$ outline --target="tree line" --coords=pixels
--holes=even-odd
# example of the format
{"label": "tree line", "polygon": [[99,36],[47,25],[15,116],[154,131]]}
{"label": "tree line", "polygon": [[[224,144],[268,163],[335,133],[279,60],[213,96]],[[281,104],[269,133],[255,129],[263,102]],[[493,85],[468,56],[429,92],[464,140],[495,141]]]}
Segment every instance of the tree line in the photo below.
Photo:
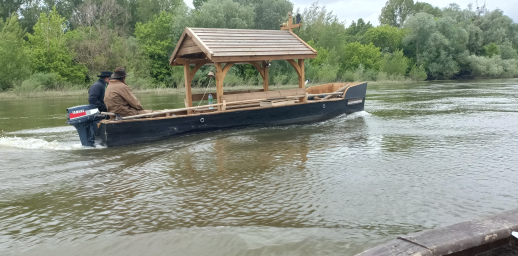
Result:
{"label": "tree line", "polygon": [[[1,0],[0,8],[0,90],[14,90],[23,91],[77,88],[87,88],[101,71],[124,65],[131,76],[127,83],[138,88],[175,87],[183,85],[183,68],[169,66],[168,60],[185,27],[238,28],[278,30],[280,24],[286,21],[288,12],[293,12],[293,5],[287,0],[193,0],[194,9],[189,8],[180,0]],[[501,10],[489,10],[484,6],[469,5],[464,9],[455,4],[440,8],[427,3],[410,0],[388,0],[379,17],[380,25],[376,27],[362,19],[347,24],[317,2],[307,9],[294,11],[302,15],[303,26],[293,31],[318,51],[318,57],[306,62],[306,77],[315,82],[350,81],[423,80],[439,79],[516,77],[518,73],[518,25]],[[228,74],[224,83],[258,85],[263,83],[256,69],[249,65],[235,65]],[[270,70],[270,85],[291,84],[298,84],[298,78],[292,67],[286,61],[274,61]],[[205,75],[212,67],[206,66],[192,79],[195,85],[205,86],[209,81]]]}

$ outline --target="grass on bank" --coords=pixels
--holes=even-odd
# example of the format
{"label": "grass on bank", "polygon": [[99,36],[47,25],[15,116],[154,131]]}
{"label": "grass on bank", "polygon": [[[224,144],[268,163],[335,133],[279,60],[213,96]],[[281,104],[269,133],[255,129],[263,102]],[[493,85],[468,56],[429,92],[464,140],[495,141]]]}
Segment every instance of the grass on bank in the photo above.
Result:
{"label": "grass on bank", "polygon": [[[59,79],[59,77],[51,73],[36,73],[23,82],[17,83],[7,91],[0,92],[0,99],[39,98],[50,98],[77,97],[81,96],[87,98],[88,96],[88,90],[92,83],[78,84],[70,84]],[[333,82],[343,82],[366,81],[372,84],[389,84],[412,83],[416,80],[400,75],[388,75],[385,73],[368,70],[359,69],[353,72],[347,72],[341,77],[337,79],[336,75],[327,77],[321,74],[317,77],[316,81],[311,81],[306,87]],[[154,83],[152,79],[135,77],[129,76],[126,81],[128,85],[132,88],[135,94],[184,94],[184,86],[183,77],[179,77],[168,83],[179,85],[175,89],[166,84],[160,84]],[[225,79],[225,90],[241,90],[258,89],[262,88],[262,81],[260,77],[246,80],[234,74],[228,74]],[[298,87],[298,77],[288,77],[288,75],[281,74],[271,78],[270,87],[271,90],[278,90]],[[216,92],[214,78],[210,82],[205,79],[205,84],[193,85],[192,93]]]}
{"label": "grass on bank", "polygon": [[[87,99],[88,97],[88,89],[77,87],[71,87],[71,88],[52,90],[21,91],[12,90],[0,92],[0,100],[34,98],[54,98],[77,97],[81,96]],[[135,94],[185,94],[184,87],[179,88],[155,88],[133,89]],[[262,89],[262,86],[254,85],[238,85],[240,86],[225,87],[225,91],[235,91],[257,89]],[[370,81],[369,84],[391,84],[412,83],[415,81],[409,80],[403,81]],[[268,87],[272,90],[279,90],[284,89],[297,88],[299,84],[290,85],[271,85]],[[192,93],[204,93],[206,88],[199,87],[192,87]],[[216,87],[208,87],[207,93],[216,91]],[[309,83],[306,87],[314,86],[321,83]]]}

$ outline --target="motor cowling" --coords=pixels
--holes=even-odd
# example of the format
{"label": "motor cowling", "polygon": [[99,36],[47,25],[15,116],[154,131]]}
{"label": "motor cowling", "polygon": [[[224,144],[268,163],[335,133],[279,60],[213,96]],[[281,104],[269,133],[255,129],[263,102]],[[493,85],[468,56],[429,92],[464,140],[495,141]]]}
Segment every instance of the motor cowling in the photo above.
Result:
{"label": "motor cowling", "polygon": [[66,123],[74,126],[78,132],[81,142],[83,146],[94,146],[95,140],[95,136],[98,130],[97,124],[103,119],[98,109],[93,105],[83,105],[72,107],[67,109],[67,121]]}

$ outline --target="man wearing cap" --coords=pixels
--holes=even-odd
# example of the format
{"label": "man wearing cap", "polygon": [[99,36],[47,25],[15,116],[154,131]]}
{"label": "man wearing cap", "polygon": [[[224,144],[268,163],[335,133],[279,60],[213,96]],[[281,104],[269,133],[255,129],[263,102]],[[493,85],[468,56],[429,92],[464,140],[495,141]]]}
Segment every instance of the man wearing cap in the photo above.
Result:
{"label": "man wearing cap", "polygon": [[97,82],[92,85],[89,90],[89,104],[96,106],[99,110],[101,112],[106,112],[107,108],[104,102],[104,99],[106,87],[109,81],[109,78],[113,73],[109,71],[104,71],[99,75],[98,76],[99,78]]}
{"label": "man wearing cap", "polygon": [[110,76],[109,84],[106,90],[106,93],[104,97],[104,101],[106,104],[108,112],[114,113],[119,115],[123,117],[141,114],[152,113],[152,110],[144,110],[140,102],[134,95],[131,89],[125,82],[125,77],[128,76],[125,71],[124,67],[118,67],[115,71],[111,77]]}

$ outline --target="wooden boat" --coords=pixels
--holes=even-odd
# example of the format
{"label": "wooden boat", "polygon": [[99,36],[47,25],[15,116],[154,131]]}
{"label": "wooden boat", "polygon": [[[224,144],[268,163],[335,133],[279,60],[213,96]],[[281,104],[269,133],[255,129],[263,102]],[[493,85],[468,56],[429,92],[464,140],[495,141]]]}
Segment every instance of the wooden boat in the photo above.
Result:
{"label": "wooden boat", "polygon": [[[286,26],[277,31],[267,30],[189,28],[185,29],[170,59],[170,65],[184,67],[186,99],[184,108],[159,111],[153,113],[124,117],[120,120],[102,120],[91,118],[84,123],[80,121],[86,117],[77,114],[96,112],[83,105],[68,109],[69,115],[68,123],[77,127],[83,145],[93,146],[93,133],[103,146],[117,146],[154,141],[185,133],[258,125],[280,125],[321,121],[343,114],[347,114],[363,110],[367,83],[332,83],[305,88],[304,61],[309,58],[316,58],[317,52],[292,32],[292,28],[300,26],[300,24],[292,24],[291,16]],[[263,79],[263,89],[237,92],[224,92],[223,83],[225,76],[231,67],[237,64],[250,64],[258,70]],[[294,89],[270,91],[268,83],[268,69],[272,60],[285,60],[295,68],[299,78],[299,87]],[[191,94],[191,82],[195,74],[203,65],[215,65],[216,104],[194,107],[193,101],[206,100],[209,94]],[[105,115],[115,115],[112,113],[101,113]],[[72,112],[76,112],[72,118]]]}
{"label": "wooden boat", "polygon": [[518,214],[518,209],[509,211],[486,218],[465,222],[442,228],[417,233],[399,237],[392,241],[361,253],[355,256],[408,256],[412,255],[417,256],[436,256],[440,255],[463,256],[491,256],[495,255],[518,256]]}

